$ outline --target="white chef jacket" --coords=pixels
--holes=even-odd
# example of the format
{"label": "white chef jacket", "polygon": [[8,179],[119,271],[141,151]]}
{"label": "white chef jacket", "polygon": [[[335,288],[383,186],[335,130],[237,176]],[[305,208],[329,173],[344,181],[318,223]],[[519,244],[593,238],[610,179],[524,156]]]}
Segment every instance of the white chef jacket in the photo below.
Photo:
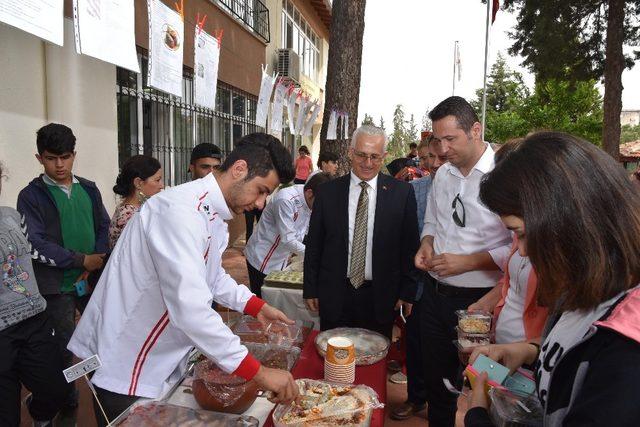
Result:
{"label": "white chef jacket", "polygon": [[[499,216],[488,210],[479,200],[479,187],[483,176],[494,168],[494,152],[488,143],[486,148],[479,160],[466,177],[454,166],[448,162],[441,166],[433,181],[433,185],[426,206],[424,225],[421,236],[423,238],[427,235],[434,237],[434,254],[450,253],[467,255],[480,252],[488,252],[497,266],[503,268],[511,252],[512,237],[501,221]],[[454,286],[472,288],[493,287],[503,274],[500,270],[480,271],[476,270],[441,279],[435,272],[429,272],[435,279]],[[466,210],[465,227],[460,227],[454,223],[452,203],[458,193]]]}
{"label": "white chef jacket", "polygon": [[293,254],[303,255],[305,250],[303,240],[307,232],[311,213],[304,196],[304,185],[300,184],[284,188],[277,193],[267,205],[261,216],[256,229],[249,239],[245,249],[245,256],[250,265],[265,274],[275,271],[283,270],[289,257]]}
{"label": "white chef jacket", "polygon": [[114,249],[85,311],[67,347],[81,359],[97,353],[103,363],[92,378],[93,384],[112,392],[151,398],[161,397],[184,373],[188,354],[194,345],[226,371],[251,379],[259,369],[259,362],[250,355],[237,337],[224,324],[217,312],[211,309],[212,299],[235,310],[255,315],[264,303],[250,292],[247,287],[237,284],[222,268],[219,241],[227,238],[219,235],[226,220],[232,217],[214,175],[205,177],[164,191],[148,200],[126,226]]}

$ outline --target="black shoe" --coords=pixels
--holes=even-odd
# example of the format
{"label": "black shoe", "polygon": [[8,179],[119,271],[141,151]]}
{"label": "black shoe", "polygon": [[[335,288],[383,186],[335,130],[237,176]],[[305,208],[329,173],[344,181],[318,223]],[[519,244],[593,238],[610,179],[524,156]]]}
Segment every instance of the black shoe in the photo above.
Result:
{"label": "black shoe", "polygon": [[400,421],[408,419],[426,408],[426,404],[422,404],[418,405],[407,401],[398,407],[393,410],[390,415],[390,418],[394,420]]}

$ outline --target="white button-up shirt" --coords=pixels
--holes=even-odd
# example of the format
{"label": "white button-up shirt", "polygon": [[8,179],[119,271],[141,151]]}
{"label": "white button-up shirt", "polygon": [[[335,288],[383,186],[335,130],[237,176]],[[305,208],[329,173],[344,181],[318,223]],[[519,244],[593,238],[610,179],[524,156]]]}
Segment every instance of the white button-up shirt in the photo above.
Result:
{"label": "white button-up shirt", "polygon": [[[375,217],[377,193],[377,187],[378,175],[367,182],[369,186],[367,190],[369,200],[368,205],[368,217],[366,250],[365,269],[365,280],[372,280],[372,253],[373,233],[375,221]],[[355,225],[355,220],[358,202],[359,197],[362,189],[360,185],[361,180],[352,171],[350,174],[351,177],[349,189],[349,202],[348,206],[349,230],[348,257],[348,262],[347,271],[349,276],[350,269],[351,255]]]}
{"label": "white button-up shirt", "polygon": [[[434,236],[434,254],[448,253],[469,255],[480,252],[488,252],[497,266],[503,268],[510,254],[511,238],[510,232],[506,229],[498,216],[487,209],[479,200],[479,188],[482,177],[494,168],[494,152],[487,143],[484,153],[466,177],[456,167],[449,163],[442,165],[435,177],[429,196],[425,213],[425,221],[421,237]],[[434,272],[429,273],[437,280],[455,286],[469,288],[493,287],[501,276],[501,271],[493,271],[472,271],[449,277],[441,278]],[[464,207],[465,213],[465,228],[455,225],[452,204],[458,193]],[[458,206],[459,217],[462,217],[462,207]]]}

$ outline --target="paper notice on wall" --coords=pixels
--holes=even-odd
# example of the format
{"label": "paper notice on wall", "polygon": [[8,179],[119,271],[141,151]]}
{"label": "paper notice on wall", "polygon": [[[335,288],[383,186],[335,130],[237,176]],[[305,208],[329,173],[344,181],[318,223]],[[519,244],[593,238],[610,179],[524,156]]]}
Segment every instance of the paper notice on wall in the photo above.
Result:
{"label": "paper notice on wall", "polygon": [[296,102],[298,95],[295,90],[292,90],[289,96],[287,103],[288,120],[290,133],[295,136],[295,114]]}
{"label": "paper notice on wall", "polygon": [[295,135],[302,135],[303,127],[307,117],[309,109],[312,105],[308,98],[304,96],[300,98],[298,114],[296,120]]}
{"label": "paper notice on wall", "polygon": [[184,37],[184,24],[181,15],[165,5],[159,0],[148,0],[149,20],[149,49],[148,80],[150,86],[180,97],[182,96],[183,47]]}
{"label": "paper notice on wall", "polygon": [[0,21],[10,25],[41,38],[61,46],[63,45],[64,33],[63,35],[64,19],[63,11],[64,5],[64,0],[0,0]]}
{"label": "paper notice on wall", "polygon": [[140,72],[137,56],[135,37],[135,17],[134,2],[118,0],[74,0],[74,17],[76,45],[77,52],[117,65],[135,72]]}
{"label": "paper notice on wall", "polygon": [[313,109],[309,118],[305,124],[303,129],[302,136],[312,136],[312,129],[314,125],[319,114],[323,107],[322,102],[316,101],[313,105]]}
{"label": "paper notice on wall", "polygon": [[220,46],[220,40],[201,30],[196,26],[194,44],[195,48],[194,67],[194,81],[195,103],[214,111],[215,107],[219,62]]}
{"label": "paper notice on wall", "polygon": [[331,110],[331,112],[327,128],[327,134],[326,139],[329,140],[336,140],[337,138],[337,118],[338,118],[336,110]]}
{"label": "paper notice on wall", "polygon": [[271,111],[271,124],[270,126],[272,134],[276,135],[282,133],[282,125],[284,110],[284,103],[287,90],[286,86],[280,82],[276,86],[274,93],[274,100],[272,104]]}
{"label": "paper notice on wall", "polygon": [[267,117],[275,80],[275,76],[267,74],[267,67],[262,68],[262,79],[256,111],[256,125],[263,128],[266,128]]}

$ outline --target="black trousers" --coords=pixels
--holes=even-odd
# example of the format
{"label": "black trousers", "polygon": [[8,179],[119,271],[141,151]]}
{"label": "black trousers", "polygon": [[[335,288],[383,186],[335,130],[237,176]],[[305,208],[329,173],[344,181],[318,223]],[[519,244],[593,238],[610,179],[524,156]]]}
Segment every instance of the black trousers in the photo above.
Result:
{"label": "black trousers", "polygon": [[405,330],[406,334],[406,357],[407,379],[407,390],[408,396],[407,400],[415,405],[423,405],[426,401],[426,394],[423,363],[424,361],[422,346],[422,338],[420,316],[420,300],[413,305],[412,314],[408,317]]}
{"label": "black trousers", "polygon": [[[94,386],[96,393],[109,420],[111,422],[116,418],[130,406],[137,401],[140,397],[121,394],[113,392]],[[94,412],[98,427],[105,427],[108,425],[101,410],[94,397],[93,400]]]}
{"label": "black trousers", "polygon": [[261,288],[264,282],[266,275],[255,268],[247,261],[247,266],[251,291],[257,296],[261,298]]}
{"label": "black trousers", "polygon": [[448,296],[436,290],[436,281],[429,276],[426,281],[420,309],[424,373],[426,397],[428,405],[428,418],[430,427],[450,427],[455,425],[455,417],[457,406],[457,397],[444,387],[443,378],[447,378],[452,384],[456,384],[460,375],[462,367],[458,358],[457,349],[452,341],[457,339],[455,328],[457,321],[456,310],[464,309],[487,293],[492,288],[466,289],[467,295],[461,296]]}
{"label": "black trousers", "polygon": [[246,230],[246,239],[247,243],[253,232],[254,222],[260,221],[259,220],[263,211],[257,208],[250,211],[244,211]]}
{"label": "black trousers", "polygon": [[70,393],[71,385],[66,382],[62,372],[64,368],[62,355],[55,337],[53,325],[45,311],[0,331],[0,425],[9,427],[20,426],[20,402],[21,382],[33,394],[28,409],[34,420],[41,421],[52,419],[65,404]]}
{"label": "black trousers", "polygon": [[320,330],[327,330],[339,327],[351,327],[368,329],[379,333],[391,339],[393,325],[393,321],[387,322],[380,322],[377,318],[374,308],[374,298],[372,285],[370,281],[366,281],[356,290],[347,278],[342,293],[343,309],[340,315],[337,319],[328,319],[322,316],[322,305],[333,303],[329,300],[319,300],[320,310],[321,314],[320,319]]}

